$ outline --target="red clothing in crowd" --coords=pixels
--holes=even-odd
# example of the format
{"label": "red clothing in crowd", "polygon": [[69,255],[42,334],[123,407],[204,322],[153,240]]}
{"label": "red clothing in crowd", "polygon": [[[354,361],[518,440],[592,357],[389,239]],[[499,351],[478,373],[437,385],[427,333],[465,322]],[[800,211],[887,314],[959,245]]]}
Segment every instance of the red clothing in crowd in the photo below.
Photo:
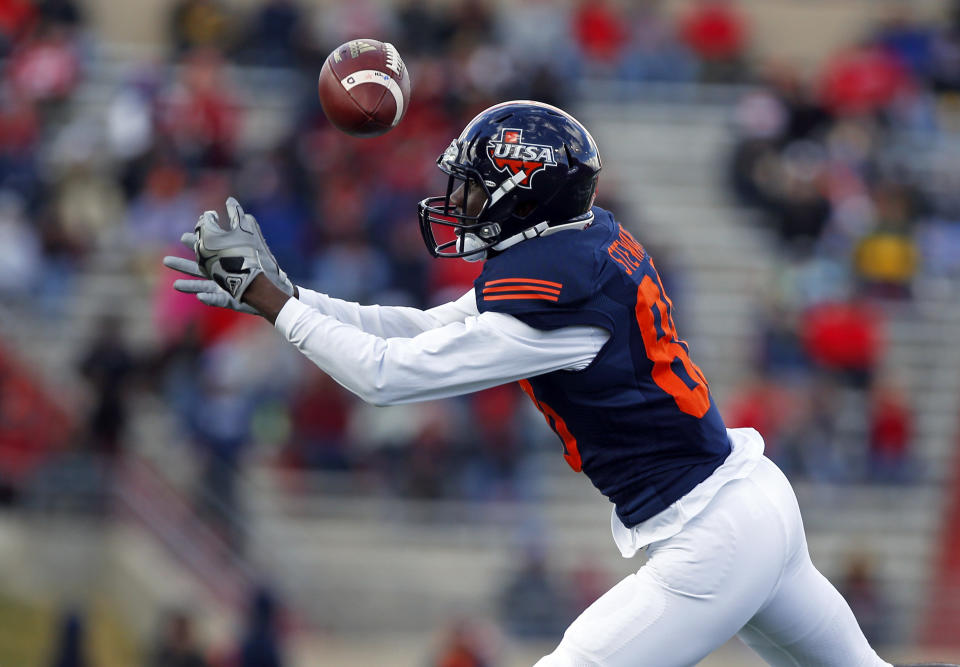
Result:
{"label": "red clothing in crowd", "polygon": [[743,17],[731,3],[722,1],[713,1],[700,4],[683,19],[681,27],[681,35],[684,41],[698,57],[704,60],[733,60],[740,56],[745,49],[747,40],[747,31]]}
{"label": "red clothing in crowd", "polygon": [[843,51],[829,61],[824,72],[821,87],[821,94],[824,105],[835,113],[846,114],[870,113],[891,103],[910,83],[906,69],[893,55],[878,47],[865,47]]}
{"label": "red clothing in crowd", "polygon": [[588,0],[580,5],[573,19],[574,34],[583,53],[588,59],[600,62],[613,62],[621,55],[627,36],[623,24],[623,20],[605,0]]}
{"label": "red clothing in crowd", "polygon": [[819,304],[806,312],[803,324],[803,339],[805,348],[812,359],[826,368],[837,370],[869,370],[874,367],[881,353],[882,345],[881,324],[877,315],[873,309],[864,304],[845,302]]}

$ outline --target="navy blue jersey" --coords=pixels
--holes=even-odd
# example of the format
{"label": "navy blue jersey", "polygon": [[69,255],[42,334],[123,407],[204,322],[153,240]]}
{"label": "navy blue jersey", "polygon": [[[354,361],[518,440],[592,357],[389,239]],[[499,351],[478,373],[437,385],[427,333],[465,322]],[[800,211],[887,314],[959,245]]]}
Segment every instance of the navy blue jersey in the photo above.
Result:
{"label": "navy blue jersey", "polygon": [[562,440],[565,459],[575,471],[583,471],[595,486],[614,503],[619,517],[628,528],[650,518],[673,503],[710,475],[731,452],[723,422],[700,369],[690,360],[686,343],[677,337],[671,314],[672,307],[651,259],[640,244],[604,210],[594,207],[595,220],[588,229],[565,231],[525,241],[486,261],[475,284],[478,310],[507,313],[538,329],[548,330],[574,325],[591,325],[605,328],[611,336],[590,365],[581,371],[558,371],[523,380],[520,384]]}

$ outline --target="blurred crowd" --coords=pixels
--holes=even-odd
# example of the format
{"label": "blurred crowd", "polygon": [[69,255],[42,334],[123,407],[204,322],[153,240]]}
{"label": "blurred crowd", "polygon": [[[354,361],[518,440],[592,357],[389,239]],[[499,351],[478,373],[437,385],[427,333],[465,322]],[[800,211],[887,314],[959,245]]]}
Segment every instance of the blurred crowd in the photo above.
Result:
{"label": "blurred crowd", "polygon": [[[137,664],[147,667],[281,667],[288,663],[283,646],[284,611],[272,593],[263,587],[253,591],[247,603],[245,623],[234,644],[214,649],[206,647],[193,612],[185,608],[171,608],[159,619],[156,632]],[[50,652],[43,663],[52,667],[92,667],[108,660],[113,664],[131,664],[132,655],[124,658],[103,658],[103,651],[95,648],[97,642],[91,627],[91,620],[84,609],[71,607],[64,610],[51,634],[53,640]]]}
{"label": "blurred crowd", "polygon": [[729,183],[738,200],[761,211],[760,221],[779,245],[782,265],[761,317],[755,379],[727,412],[728,424],[762,423],[769,452],[794,475],[829,481],[909,482],[925,475],[911,450],[915,426],[906,386],[885,370],[885,315],[939,294],[960,275],[960,201],[956,197],[960,147],[956,121],[960,110],[960,5],[954,5],[949,21],[936,26],[914,20],[908,4],[893,4],[878,25],[860,41],[828,57],[820,71],[806,74],[787,62],[771,61],[755,72],[759,85],[744,95],[735,111],[736,147],[730,159]]}
{"label": "blurred crowd", "polygon": [[[297,283],[348,300],[429,307],[459,295],[471,287],[478,265],[429,259],[414,221],[416,201],[444,186],[435,158],[474,113],[499,100],[527,97],[574,109],[584,81],[700,83],[743,86],[733,120],[737,137],[728,175],[732,196],[760,211],[759,223],[777,241],[783,269],[758,317],[756,375],[725,407],[728,426],[755,425],[767,438],[768,450],[793,476],[835,482],[910,483],[924,474],[912,460],[913,410],[897,380],[883,374],[884,308],[916,299],[919,282],[960,276],[960,162],[955,125],[960,89],[960,9],[947,24],[933,26],[914,21],[903,3],[860,42],[830,57],[821,72],[804,73],[788,62],[752,60],[749,21],[733,1],[704,0],[674,19],[652,4],[580,0],[562,8],[545,0],[506,5],[475,0],[439,3],[355,1],[311,8],[294,0],[263,0],[242,13],[221,0],[180,0],[170,9],[166,57],[159,63],[119,59],[96,37],[81,0],[6,0],[0,8],[0,299],[47,323],[64,316],[82,275],[122,263],[127,278],[154,296],[147,306],[119,303],[75,362],[91,393],[71,431],[24,423],[11,389],[23,373],[0,363],[1,497],[15,500],[18,480],[29,480],[22,434],[102,456],[108,468],[122,461],[130,443],[131,399],[140,392],[162,396],[199,469],[196,508],[242,552],[240,471],[252,456],[285,468],[345,473],[354,489],[420,499],[518,499],[537,490],[531,454],[557,444],[513,387],[501,387],[453,401],[379,410],[363,405],[250,318],[207,308],[169,288],[174,276],[159,265],[199,215],[234,194],[259,221],[280,264]],[[410,108],[400,126],[381,139],[351,140],[330,127],[319,107],[313,80],[328,52],[358,35],[390,35],[414,77]],[[574,605],[547,604],[558,618],[523,617],[524,605],[504,604],[512,632],[556,634]],[[547,585],[542,562],[532,559],[503,597],[578,598]],[[155,345],[138,349],[123,334],[128,311],[154,319]],[[461,656],[469,647],[455,630],[448,665],[485,664]],[[183,619],[170,619],[171,642],[185,632]],[[206,664],[158,657],[155,665]],[[617,193],[602,189],[600,205]]]}
{"label": "blurred crowd", "polygon": [[[377,412],[360,404],[320,373],[303,368],[246,318],[206,308],[168,288],[173,275],[159,269],[158,257],[171,251],[202,209],[218,209],[232,193],[258,218],[281,265],[299,284],[350,300],[429,307],[469,290],[480,267],[462,262],[433,261],[424,250],[414,218],[416,201],[445,187],[435,158],[474,113],[503,98],[531,98],[567,107],[575,101],[579,81],[588,76],[627,81],[737,81],[746,76],[747,29],[734,5],[710,1],[673,23],[652,6],[629,10],[603,0],[590,0],[562,9],[549,2],[526,3],[509,11],[479,0],[443,4],[358,2],[312,10],[291,0],[266,0],[241,13],[216,0],[182,0],[170,8],[166,62],[139,62],[115,58],[90,28],[79,0],[12,1],[0,24],[7,59],[0,88],[0,248],[0,291],[4,299],[46,318],[64,316],[82,275],[122,258],[130,279],[155,286],[151,313],[156,331],[156,347],[132,350],[122,331],[128,312],[106,312],[77,368],[93,396],[70,443],[114,461],[123,457],[130,417],[129,402],[138,391],[158,392],[173,409],[185,440],[194,444],[210,513],[236,514],[236,477],[251,444],[267,445],[280,466],[354,472],[363,483],[411,497],[510,498],[531,489],[524,465],[539,436],[529,437],[531,412],[520,407],[518,391],[505,387],[444,404]],[[390,35],[415,76],[411,104],[401,125],[384,138],[355,141],[332,129],[321,111],[312,81],[328,52],[354,35]]]}

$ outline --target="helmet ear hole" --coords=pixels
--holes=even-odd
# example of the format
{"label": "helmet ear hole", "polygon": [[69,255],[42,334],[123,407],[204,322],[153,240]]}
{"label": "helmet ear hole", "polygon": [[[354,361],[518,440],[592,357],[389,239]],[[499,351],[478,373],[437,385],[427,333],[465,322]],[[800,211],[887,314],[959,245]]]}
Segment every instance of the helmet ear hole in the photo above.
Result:
{"label": "helmet ear hole", "polygon": [[520,201],[514,206],[513,215],[521,219],[527,217],[537,206],[537,201],[527,200],[525,201]]}

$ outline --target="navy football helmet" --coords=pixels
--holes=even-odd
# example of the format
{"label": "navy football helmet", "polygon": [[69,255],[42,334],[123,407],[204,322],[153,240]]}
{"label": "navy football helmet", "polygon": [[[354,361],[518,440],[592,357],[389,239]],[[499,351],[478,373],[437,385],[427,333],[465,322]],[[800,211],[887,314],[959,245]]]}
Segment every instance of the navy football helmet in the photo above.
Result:
{"label": "navy football helmet", "polygon": [[489,252],[499,252],[523,240],[569,228],[582,228],[590,224],[601,161],[596,143],[585,127],[569,114],[553,106],[533,101],[511,101],[492,106],[476,116],[438,159],[438,167],[449,176],[445,195],[425,198],[418,205],[420,228],[428,251],[435,257],[460,257],[472,261],[486,258]]}

